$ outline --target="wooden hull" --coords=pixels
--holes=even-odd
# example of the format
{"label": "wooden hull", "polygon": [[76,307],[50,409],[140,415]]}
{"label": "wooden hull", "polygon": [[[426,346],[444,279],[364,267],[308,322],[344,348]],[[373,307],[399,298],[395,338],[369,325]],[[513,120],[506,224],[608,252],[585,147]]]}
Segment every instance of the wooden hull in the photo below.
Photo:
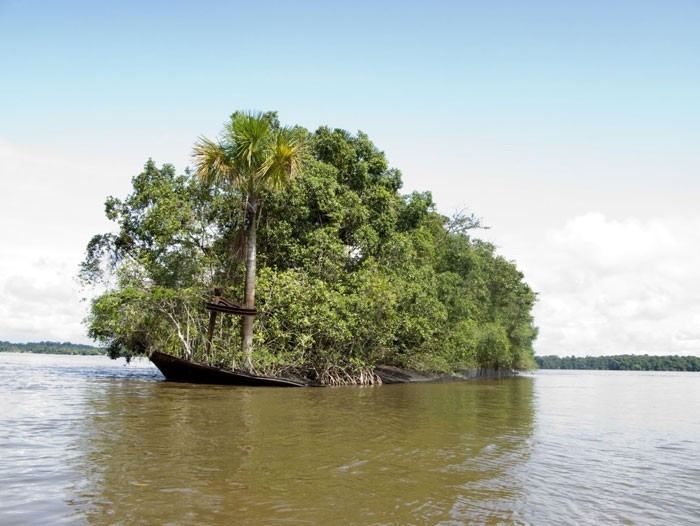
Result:
{"label": "wooden hull", "polygon": [[309,384],[283,378],[267,377],[241,372],[221,369],[211,366],[179,358],[168,354],[155,351],[149,357],[152,362],[158,368],[168,381],[202,384],[223,385],[254,386],[295,387],[302,387]]}

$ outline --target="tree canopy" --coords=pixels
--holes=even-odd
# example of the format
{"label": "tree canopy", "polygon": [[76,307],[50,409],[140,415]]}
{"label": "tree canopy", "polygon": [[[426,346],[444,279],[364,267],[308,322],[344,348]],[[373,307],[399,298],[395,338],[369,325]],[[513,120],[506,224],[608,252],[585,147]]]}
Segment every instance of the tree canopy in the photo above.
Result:
{"label": "tree canopy", "polygon": [[[479,221],[469,214],[450,218],[440,215],[429,191],[401,195],[401,171],[389,166],[385,156],[364,134],[322,127],[312,133],[298,127],[294,132],[307,143],[299,174],[282,192],[260,187],[257,197],[263,214],[257,217],[257,307],[251,357],[253,370],[267,374],[290,372],[329,384],[373,381],[372,369],[379,363],[442,373],[475,368],[534,368],[532,344],[537,332],[530,313],[536,297],[514,264],[496,253],[494,246],[471,236]],[[215,286],[224,286],[228,298],[242,298],[245,290],[245,264],[236,253],[241,230],[246,224],[246,190],[237,185],[217,186],[188,172],[178,176],[171,165],[157,166],[151,159],[133,180],[133,192],[124,199],[107,198],[106,214],[118,226],[115,233],[97,235],[89,242],[80,275],[87,285],[104,284],[105,290],[93,300],[87,322],[90,336],[105,344],[113,356],[129,356],[157,349],[212,362],[240,366],[244,363],[238,319],[226,318],[214,334],[212,356],[205,356],[207,315],[202,306]]]}
{"label": "tree canopy", "polygon": [[700,371],[700,357],[671,355],[666,356],[642,355],[627,355],[597,356],[575,357],[576,356],[562,357],[551,355],[534,357],[539,368],[544,369],[600,370],[643,371]]}
{"label": "tree canopy", "polygon": [[67,342],[53,342],[49,341],[20,343],[13,343],[6,341],[0,341],[0,352],[27,353],[54,354],[87,355],[105,355],[105,349],[92,346]]}

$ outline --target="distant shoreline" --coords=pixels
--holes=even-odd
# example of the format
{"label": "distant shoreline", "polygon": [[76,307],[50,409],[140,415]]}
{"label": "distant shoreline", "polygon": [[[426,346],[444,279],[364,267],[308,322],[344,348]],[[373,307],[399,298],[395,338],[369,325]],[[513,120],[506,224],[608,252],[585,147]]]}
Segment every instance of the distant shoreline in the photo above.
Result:
{"label": "distant shoreline", "polygon": [[700,371],[700,357],[692,356],[667,355],[663,356],[625,354],[609,356],[563,357],[554,355],[546,356],[534,356],[539,369],[584,370],[610,370],[633,371],[665,371],[696,372]]}
{"label": "distant shoreline", "polygon": [[103,348],[81,344],[75,344],[68,342],[52,342],[46,341],[40,342],[18,343],[13,343],[5,341],[0,341],[0,352],[30,353],[43,354],[72,355],[105,355],[107,351]]}

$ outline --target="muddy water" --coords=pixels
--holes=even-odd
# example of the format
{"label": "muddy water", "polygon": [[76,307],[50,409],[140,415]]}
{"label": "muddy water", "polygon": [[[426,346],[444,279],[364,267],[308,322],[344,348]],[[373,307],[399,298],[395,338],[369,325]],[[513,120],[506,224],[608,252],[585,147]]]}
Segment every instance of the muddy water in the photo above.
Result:
{"label": "muddy water", "polygon": [[0,524],[480,524],[662,524],[699,522],[700,510],[695,487],[700,478],[700,374],[544,373],[504,380],[440,385],[402,385],[358,388],[294,389],[210,387],[168,383],[148,364],[125,365],[102,358],[0,354]]}

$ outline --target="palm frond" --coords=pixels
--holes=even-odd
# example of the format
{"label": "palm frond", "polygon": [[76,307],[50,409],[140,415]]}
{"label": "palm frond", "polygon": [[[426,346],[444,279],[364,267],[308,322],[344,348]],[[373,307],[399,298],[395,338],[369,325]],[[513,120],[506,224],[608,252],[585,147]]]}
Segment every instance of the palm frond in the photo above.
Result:
{"label": "palm frond", "polygon": [[203,180],[219,183],[226,182],[233,183],[244,195],[253,196],[259,195],[262,190],[278,190],[290,182],[301,169],[301,160],[305,151],[303,136],[296,129],[279,128],[276,120],[276,113],[248,112],[235,112],[227,124],[219,143],[200,136],[195,144],[192,156],[195,163],[195,174]]}
{"label": "palm frond", "polygon": [[257,169],[264,161],[266,144],[269,142],[271,131],[270,124],[262,112],[241,112],[234,115],[229,129],[229,136],[233,143],[235,153],[234,154],[237,158],[243,160],[249,168]]}
{"label": "palm frond", "polygon": [[292,181],[302,169],[302,162],[305,145],[294,131],[288,128],[282,128],[275,135],[275,139],[268,154],[259,171],[258,176],[263,184],[271,190],[277,190],[282,188]]}
{"label": "palm frond", "polygon": [[247,238],[246,233],[244,228],[240,228],[236,233],[231,249],[231,253],[233,258],[239,261],[244,261],[247,251]]}
{"label": "palm frond", "polygon": [[205,137],[199,137],[193,148],[192,158],[194,162],[195,174],[200,179],[209,183],[220,183],[226,181],[235,183],[234,166],[224,146]]}

